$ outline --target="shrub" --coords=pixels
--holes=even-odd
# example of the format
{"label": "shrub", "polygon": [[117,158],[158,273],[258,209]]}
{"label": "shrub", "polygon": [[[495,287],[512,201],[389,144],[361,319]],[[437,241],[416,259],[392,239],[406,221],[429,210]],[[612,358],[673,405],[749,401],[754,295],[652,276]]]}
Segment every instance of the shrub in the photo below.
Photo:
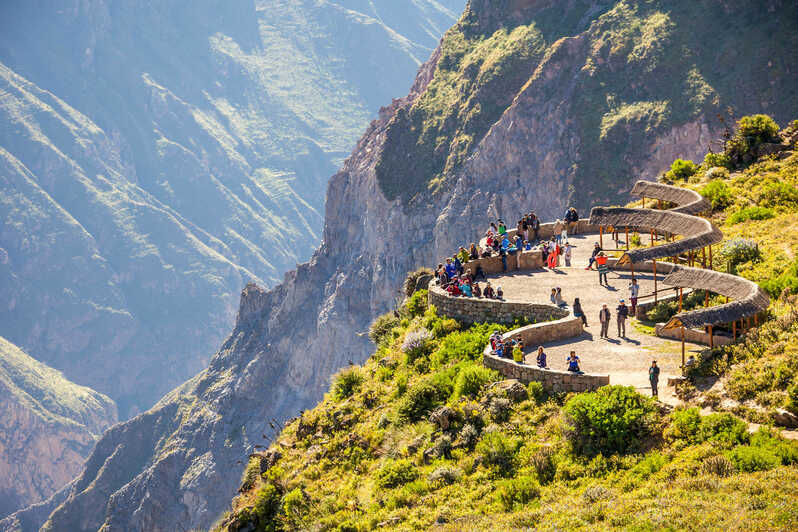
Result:
{"label": "shrub", "polygon": [[408,365],[412,363],[418,358],[427,355],[431,347],[432,333],[425,328],[421,328],[407,333],[401,347],[402,350],[406,355]]}
{"label": "shrub", "polygon": [[678,313],[678,302],[674,301],[664,301],[658,303],[647,312],[646,316],[649,321],[657,323],[663,323],[669,321],[671,317]]}
{"label": "shrub", "polygon": [[500,481],[497,487],[497,497],[505,511],[510,511],[517,505],[525,505],[530,501],[539,497],[540,493],[540,486],[535,478],[531,476],[520,476],[516,478]]}
{"label": "shrub", "polygon": [[717,413],[702,417],[700,426],[697,435],[698,442],[711,441],[729,447],[739,444],[748,442],[749,437],[746,423],[733,415],[725,412],[723,413]]}
{"label": "shrub", "polygon": [[271,532],[279,528],[276,518],[281,509],[281,495],[279,491],[273,484],[269,483],[260,488],[257,493],[255,499],[255,503],[250,514],[257,523],[257,530]]}
{"label": "shrub", "polygon": [[476,452],[482,456],[484,464],[495,469],[500,474],[505,476],[510,474],[514,470],[517,454],[522,442],[519,438],[497,432],[492,432],[484,435],[481,441],[476,445]]}
{"label": "shrub", "polygon": [[260,458],[250,458],[250,459],[241,480],[241,491],[247,491],[253,488],[257,483],[260,478],[261,473],[260,468]]}
{"label": "shrub", "polygon": [[545,399],[546,395],[547,395],[542,383],[537,381],[532,381],[527,385],[527,389],[530,397],[532,397],[536,403],[541,404]]}
{"label": "shrub", "polygon": [[410,387],[399,402],[397,410],[400,422],[413,422],[423,419],[428,413],[445,400],[448,395],[446,392],[429,380],[425,380]]}
{"label": "shrub", "polygon": [[460,432],[459,438],[460,442],[465,448],[469,449],[473,449],[476,444],[479,437],[479,431],[474,425],[470,424],[465,424]]}
{"label": "shrub", "polygon": [[787,391],[788,395],[788,400],[785,408],[794,414],[798,414],[798,382],[789,387]]}
{"label": "shrub", "polygon": [[389,312],[378,317],[371,325],[369,331],[369,337],[376,345],[380,345],[387,340],[390,341],[390,334],[394,327],[399,326],[399,319],[393,312]]}
{"label": "shrub", "polygon": [[702,471],[706,474],[710,474],[722,477],[730,476],[735,473],[736,469],[734,464],[727,458],[721,455],[707,457],[702,464]]}
{"label": "shrub", "polygon": [[508,420],[511,412],[511,405],[509,399],[502,397],[492,397],[488,406],[488,410],[493,420],[500,423]]}
{"label": "shrub", "polygon": [[409,297],[405,305],[405,309],[410,316],[413,317],[420,316],[424,314],[428,308],[428,302],[427,298],[428,292],[425,288],[421,290],[417,291]]}
{"label": "shrub", "polygon": [[352,366],[341,370],[333,377],[332,395],[335,399],[340,400],[350,397],[359,389],[364,379],[360,366]]}
{"label": "shrub", "polygon": [[309,511],[309,503],[308,498],[301,488],[296,488],[287,493],[283,499],[282,516],[282,520],[288,529],[296,530],[304,528],[306,519]]}
{"label": "shrub", "polygon": [[672,181],[677,180],[685,181],[690,177],[696,174],[698,167],[694,162],[690,160],[676,159],[672,164],[671,169],[666,174],[666,178]]}
{"label": "shrub", "polygon": [[727,169],[731,169],[732,167],[730,157],[724,152],[716,153],[710,152],[705,155],[703,163],[704,167],[710,169],[719,167]]}
{"label": "shrub", "polygon": [[780,464],[780,459],[770,450],[765,448],[749,446],[738,446],[732,450],[729,456],[731,460],[740,471],[749,472],[770,470],[776,467]]}
{"label": "shrub", "polygon": [[731,224],[736,224],[750,220],[763,220],[772,218],[775,216],[775,212],[769,208],[757,206],[746,207],[739,210],[729,216],[728,221]]}
{"label": "shrub", "polygon": [[506,329],[498,327],[483,324],[474,326],[465,331],[453,332],[442,339],[438,348],[431,357],[434,363],[438,366],[442,366],[451,361],[479,360],[487,343],[492,330],[497,329],[501,331]]}
{"label": "shrub", "polygon": [[445,467],[440,467],[431,472],[428,477],[428,481],[433,484],[453,484],[458,481],[463,476],[463,471],[456,467],[451,467],[443,466]]}
{"label": "shrub", "polygon": [[706,199],[710,201],[713,210],[722,210],[731,205],[733,199],[729,186],[723,181],[712,181],[703,187],[700,192]]}
{"label": "shrub", "polygon": [[403,459],[402,460],[388,461],[375,473],[375,484],[379,487],[385,489],[393,488],[414,481],[419,475],[418,471],[409,460]]}
{"label": "shrub", "polygon": [[728,265],[729,271],[734,271],[737,265],[745,263],[757,261],[762,257],[757,243],[753,239],[735,238],[725,243],[721,251],[721,258],[726,261]]}
{"label": "shrub", "polygon": [[760,429],[750,437],[750,445],[756,447],[768,450],[778,457],[782,465],[792,465],[798,463],[798,442],[791,440],[785,440],[775,431],[766,427],[760,427]]}
{"label": "shrub", "polygon": [[743,116],[738,122],[737,127],[737,135],[747,140],[749,146],[756,146],[761,143],[775,140],[780,129],[778,125],[770,116],[762,114]]}
{"label": "shrub", "polygon": [[691,444],[699,443],[699,431],[701,424],[701,416],[698,408],[692,407],[690,408],[678,408],[673,411],[671,415],[671,422],[665,434],[669,440],[681,440]]}
{"label": "shrub", "polygon": [[599,501],[606,500],[612,498],[612,492],[604,486],[600,485],[596,485],[590,486],[583,492],[582,498],[586,503],[591,504]]}
{"label": "shrub", "polygon": [[546,484],[550,482],[554,479],[557,469],[554,459],[554,451],[548,447],[542,447],[535,452],[531,457],[531,464],[535,470],[538,479],[541,484]]}
{"label": "shrub", "polygon": [[[405,294],[408,298],[412,296],[418,283],[418,279],[426,275],[434,275],[434,271],[429,268],[423,267],[409,273],[406,278],[404,284]],[[426,307],[426,292],[424,298]]]}
{"label": "shrub", "polygon": [[798,188],[791,184],[784,182],[772,182],[764,186],[759,197],[759,203],[766,207],[793,207],[798,206]]}
{"label": "shrub", "polygon": [[476,397],[484,385],[499,380],[499,376],[497,372],[480,365],[470,364],[465,367],[459,372],[454,387],[454,398],[458,398],[462,396]]}
{"label": "shrub", "polygon": [[593,455],[600,453],[606,455],[631,452],[639,449],[643,439],[651,435],[654,422],[655,407],[651,399],[642,396],[631,387],[617,386],[606,386],[595,392],[579,394],[568,400],[564,407],[567,426],[565,432],[575,451],[582,454]]}
{"label": "shrub", "polygon": [[775,298],[780,296],[782,292],[786,289],[793,294],[798,294],[798,258],[781,274],[777,277],[766,280],[760,283],[763,289],[768,292],[771,296]]}

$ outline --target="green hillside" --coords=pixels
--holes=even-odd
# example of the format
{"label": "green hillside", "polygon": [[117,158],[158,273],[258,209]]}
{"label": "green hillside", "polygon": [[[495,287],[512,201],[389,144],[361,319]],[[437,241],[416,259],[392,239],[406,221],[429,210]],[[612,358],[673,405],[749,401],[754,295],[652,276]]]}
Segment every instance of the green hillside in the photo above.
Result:
{"label": "green hillside", "polygon": [[[795,360],[798,344],[795,218],[798,133],[793,125],[778,133],[767,117],[748,117],[737,125],[723,151],[696,163],[678,162],[662,179],[697,188],[713,202],[712,220],[724,224],[729,243],[742,236],[757,242],[757,255],[734,254],[738,246],[724,245],[715,267],[727,267],[764,285],[775,298],[767,321],[733,346],[702,351],[682,393],[689,402],[673,409],[639,394],[632,388],[610,386],[584,394],[546,394],[540,384],[512,385],[481,365],[482,351],[492,330],[508,330],[505,326],[481,323],[467,328],[427,307],[425,290],[414,293],[397,311],[376,319],[369,332],[378,349],[364,365],[342,369],[334,378],[329,392],[318,406],[289,423],[268,450],[252,456],[242,478],[241,495],[234,500],[234,511],[222,518],[219,530],[427,530],[519,530],[533,528],[567,530],[794,530],[798,525],[798,442],[783,437],[766,408],[784,407],[797,413]],[[730,407],[697,388],[708,375],[720,380],[730,398],[755,400],[759,406]],[[755,410],[760,427],[747,423]],[[430,416],[430,412],[445,406],[445,415]]]}

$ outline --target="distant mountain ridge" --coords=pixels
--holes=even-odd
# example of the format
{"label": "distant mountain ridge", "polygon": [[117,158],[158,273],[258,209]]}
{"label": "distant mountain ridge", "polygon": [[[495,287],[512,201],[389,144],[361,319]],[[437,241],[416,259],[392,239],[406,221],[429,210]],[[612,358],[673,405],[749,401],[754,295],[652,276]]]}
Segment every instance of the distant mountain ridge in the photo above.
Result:
{"label": "distant mountain ridge", "polygon": [[7,1],[0,9],[0,240],[0,298],[10,303],[0,309],[0,333],[69,377],[114,397],[123,419],[151,406],[161,395],[202,369],[233,323],[237,293],[250,279],[269,287],[280,280],[284,271],[309,258],[320,239],[325,184],[381,102],[404,93],[415,71],[454,20],[466,0],[396,2],[247,0],[139,3],[93,0],[64,2],[55,7],[36,2]]}

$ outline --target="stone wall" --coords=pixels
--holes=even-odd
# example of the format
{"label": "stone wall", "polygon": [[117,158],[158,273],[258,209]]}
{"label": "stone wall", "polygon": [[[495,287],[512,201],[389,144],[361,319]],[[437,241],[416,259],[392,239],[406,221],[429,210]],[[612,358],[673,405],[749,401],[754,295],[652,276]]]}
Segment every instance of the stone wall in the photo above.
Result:
{"label": "stone wall", "polygon": [[534,323],[561,319],[568,315],[567,311],[551,305],[480,298],[456,297],[451,296],[438,285],[429,286],[428,299],[429,304],[435,305],[439,313],[466,323],[491,322],[502,323],[511,323],[517,318],[525,318]]}
{"label": "stone wall", "polygon": [[[695,329],[685,328],[685,341],[698,344],[709,345],[709,333],[701,329]],[[655,326],[655,332],[658,337],[666,338],[674,340],[681,341],[681,328],[669,329],[664,329],[664,323],[657,323]],[[733,339],[729,335],[712,334],[713,346],[726,345],[733,343]]]}
{"label": "stone wall", "polygon": [[483,270],[486,274],[494,274],[503,273],[507,271],[535,269],[539,269],[543,267],[542,251],[538,250],[531,250],[518,253],[506,255],[507,270],[503,268],[501,257],[495,256],[471,260],[464,264],[464,269],[469,269],[475,274],[478,266],[481,266]]}

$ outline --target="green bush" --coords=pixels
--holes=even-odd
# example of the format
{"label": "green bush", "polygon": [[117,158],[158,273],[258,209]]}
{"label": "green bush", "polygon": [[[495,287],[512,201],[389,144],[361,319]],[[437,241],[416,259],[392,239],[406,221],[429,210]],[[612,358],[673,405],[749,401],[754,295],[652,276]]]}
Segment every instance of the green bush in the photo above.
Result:
{"label": "green bush", "polygon": [[287,529],[292,530],[297,530],[305,528],[307,524],[307,517],[310,509],[308,498],[301,488],[296,488],[286,494],[283,499],[282,516],[281,520]]}
{"label": "green bush", "polygon": [[728,221],[731,224],[736,224],[750,220],[763,220],[775,217],[775,213],[772,209],[764,207],[754,206],[752,207],[746,207],[739,210],[729,216]]}
{"label": "green bush", "polygon": [[765,449],[769,451],[779,458],[781,464],[786,466],[793,465],[798,463],[798,442],[784,439],[775,430],[765,427],[761,427],[758,431],[751,435],[750,440],[750,446]]}
{"label": "green bush", "polygon": [[736,238],[726,242],[721,250],[721,258],[727,262],[729,270],[733,272],[738,265],[748,262],[753,262],[758,261],[761,257],[761,253],[758,245],[753,239]]}
{"label": "green bush", "polygon": [[775,298],[779,297],[784,290],[788,289],[791,294],[798,294],[798,258],[781,274],[777,277],[766,280],[760,283],[762,288]]}
{"label": "green bush", "polygon": [[537,480],[532,476],[521,476],[511,479],[503,480],[498,483],[497,498],[505,511],[511,511],[517,506],[522,506],[526,504],[530,501],[539,497],[540,493],[540,486]]}
{"label": "green bush", "polygon": [[727,184],[723,181],[717,180],[709,183],[700,190],[701,195],[710,201],[713,210],[722,210],[729,206],[733,201],[731,191]]}
{"label": "green bush", "polygon": [[765,207],[784,207],[793,208],[798,206],[798,188],[789,183],[783,182],[772,182],[764,186],[759,196],[759,203]]}
{"label": "green bush", "polygon": [[332,395],[335,399],[340,400],[350,397],[359,389],[364,379],[360,366],[352,366],[341,370],[333,377]]}
{"label": "green bush", "polygon": [[749,439],[746,423],[732,414],[725,413],[716,413],[702,417],[700,426],[697,435],[698,442],[710,441],[729,447],[740,444],[747,443]]}
{"label": "green bush", "polygon": [[672,181],[678,180],[685,181],[690,177],[696,174],[699,168],[694,162],[690,160],[676,159],[672,164],[671,169],[666,174],[666,178]]}
{"label": "green bush", "polygon": [[798,415],[798,381],[791,386],[787,389],[788,397],[787,403],[785,408],[794,414]]}
{"label": "green bush", "polygon": [[276,519],[281,510],[281,495],[279,491],[273,484],[269,483],[260,488],[256,494],[255,503],[250,514],[256,522],[257,530],[260,531],[271,532],[280,529],[279,524]]}
{"label": "green bush", "polygon": [[502,327],[491,324],[480,324],[473,326],[466,330],[449,334],[441,341],[437,350],[432,354],[431,358],[434,364],[438,367],[443,366],[452,361],[479,360],[493,330],[505,331],[507,327]]}
{"label": "green bush", "polygon": [[378,317],[371,325],[369,331],[369,337],[376,345],[380,345],[392,339],[391,334],[393,328],[399,325],[399,319],[393,312],[389,312]]}
{"label": "green bush", "polygon": [[725,152],[716,153],[708,152],[705,157],[703,164],[705,168],[712,169],[710,168],[720,167],[728,169],[731,169],[732,167],[731,161],[729,157]]}
{"label": "green bush", "polygon": [[481,455],[484,464],[495,469],[500,474],[504,476],[510,475],[515,468],[518,451],[522,443],[521,439],[517,437],[503,434],[499,432],[491,432],[484,435],[482,439],[476,446],[476,452]]}
{"label": "green bush", "polygon": [[699,443],[699,431],[701,424],[701,416],[698,408],[692,407],[690,408],[678,408],[673,411],[671,415],[671,422],[665,434],[669,440],[681,440],[691,444]]}
{"label": "green bush", "polygon": [[250,459],[241,480],[241,490],[246,491],[252,489],[260,478],[261,473],[260,470],[260,458],[250,458]]}
{"label": "green bush", "polygon": [[726,457],[721,455],[714,455],[716,456],[711,456],[705,459],[702,465],[702,471],[706,474],[710,474],[722,477],[728,477],[735,473],[736,469],[734,464]]}
{"label": "green bush", "polygon": [[780,129],[778,125],[770,116],[762,114],[743,116],[738,122],[737,127],[737,135],[746,139],[750,146],[756,146],[761,143],[765,142],[769,142],[777,139],[777,135]]}
{"label": "green bush", "polygon": [[394,488],[412,482],[418,478],[419,473],[415,466],[406,458],[401,460],[392,460],[385,463],[375,474],[375,484],[379,487],[385,489]]}
{"label": "green bush", "polygon": [[746,472],[763,471],[769,470],[777,467],[780,463],[780,459],[770,450],[765,448],[749,446],[738,446],[731,451],[729,455],[730,460],[734,463],[738,470]]}
{"label": "green bush", "polygon": [[542,383],[537,381],[532,381],[527,385],[527,389],[530,397],[534,399],[535,402],[539,404],[543,402],[547,395]]}
{"label": "green bush", "polygon": [[464,396],[476,397],[484,385],[499,380],[499,376],[497,372],[480,365],[470,364],[465,367],[459,372],[454,387],[454,399]]}
{"label": "green bush", "polygon": [[595,392],[579,394],[568,400],[564,407],[566,422],[566,435],[577,453],[589,455],[602,454],[606,455],[633,452],[639,449],[643,440],[652,434],[655,408],[652,400],[639,394],[632,387],[618,386],[606,386]]}
{"label": "green bush", "polygon": [[420,421],[432,410],[443,402],[448,397],[448,393],[429,380],[425,380],[415,384],[410,387],[399,402],[397,411],[400,423]]}
{"label": "green bush", "polygon": [[405,304],[405,308],[408,314],[412,317],[421,316],[428,310],[428,298],[427,300],[428,291],[424,289],[417,291],[410,296]]}

